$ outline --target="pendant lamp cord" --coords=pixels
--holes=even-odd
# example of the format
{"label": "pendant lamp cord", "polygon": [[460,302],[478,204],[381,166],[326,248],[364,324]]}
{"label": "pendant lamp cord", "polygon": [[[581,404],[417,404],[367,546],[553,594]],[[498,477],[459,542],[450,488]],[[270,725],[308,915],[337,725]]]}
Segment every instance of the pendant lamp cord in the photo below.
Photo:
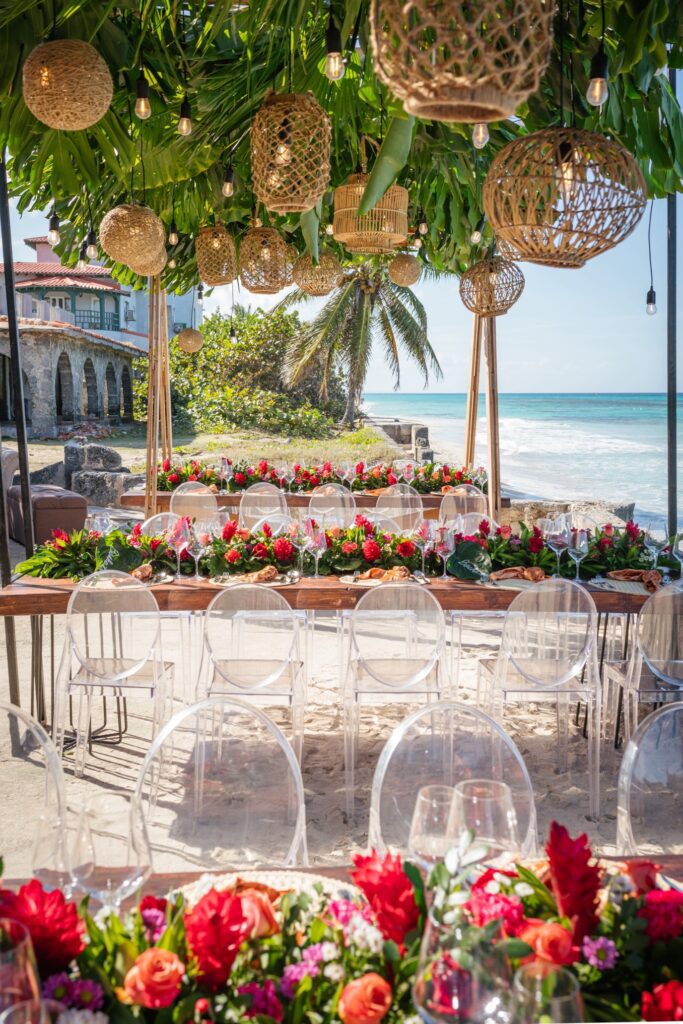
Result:
{"label": "pendant lamp cord", "polygon": [[653,281],[652,248],[651,241],[652,216],[653,214],[654,198],[650,202],[650,207],[648,223],[648,253],[650,276],[650,288],[652,291],[654,286]]}
{"label": "pendant lamp cord", "polygon": [[561,127],[565,127],[564,94],[564,7],[563,0],[559,0],[558,8],[559,18],[559,47],[560,69],[560,121]]}

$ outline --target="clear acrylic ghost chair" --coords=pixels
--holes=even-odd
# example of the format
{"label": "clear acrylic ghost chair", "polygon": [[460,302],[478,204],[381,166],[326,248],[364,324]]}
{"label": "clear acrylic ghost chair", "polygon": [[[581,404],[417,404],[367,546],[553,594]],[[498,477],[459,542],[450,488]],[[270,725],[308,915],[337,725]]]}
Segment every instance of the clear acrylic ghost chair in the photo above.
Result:
{"label": "clear acrylic ghost chair", "polygon": [[683,848],[681,825],[683,818],[683,702],[679,701],[675,704],[665,706],[648,716],[637,728],[626,747],[619,774],[616,854],[630,856],[657,853],[681,853]]}
{"label": "clear acrylic ghost chair", "polygon": [[422,497],[413,487],[405,483],[398,483],[388,487],[378,496],[375,511],[379,514],[384,515],[396,522],[402,533],[411,533],[415,531],[424,517]]}
{"label": "clear acrylic ghost chair", "polygon": [[239,522],[244,527],[253,530],[257,523],[269,516],[280,514],[284,516],[288,514],[285,494],[281,489],[272,484],[264,482],[260,482],[252,485],[243,492],[240,502],[239,511]]}
{"label": "clear acrylic ghost chair", "polygon": [[92,574],[79,583],[69,599],[64,647],[55,687],[55,705],[53,714],[55,745],[62,755],[70,697],[76,699],[74,770],[77,776],[83,773],[86,749],[91,739],[91,697],[110,694],[117,699],[136,696],[150,699],[152,734],[156,734],[164,718],[170,716],[174,670],[173,662],[163,662],[160,638],[160,614],[153,592],[129,574],[108,570]]}
{"label": "clear acrylic ghost chair", "polygon": [[276,513],[272,515],[268,515],[255,524],[253,528],[254,532],[259,532],[266,526],[268,526],[273,537],[275,537],[288,534],[290,530],[296,528],[296,523],[289,514]]}
{"label": "clear acrylic ghost chair", "polygon": [[[64,777],[57,749],[41,725],[26,712],[11,703],[0,701],[0,803],[5,824],[3,831],[3,858],[6,877],[24,877],[30,872],[48,887],[61,886],[69,882],[67,859],[64,850],[66,805]],[[13,829],[10,823],[21,821],[22,829]]]}
{"label": "clear acrylic ghost chair", "polygon": [[480,710],[453,702],[443,701],[419,708],[400,723],[384,746],[376,767],[372,788],[368,846],[383,853],[388,849],[407,855],[412,816],[418,792],[424,785],[454,786],[462,780],[479,778],[505,781],[510,788],[516,814],[521,857],[535,856],[537,842],[535,805],[533,791],[524,760],[512,739],[494,720]]}
{"label": "clear acrylic ghost chair", "polygon": [[583,587],[567,580],[550,579],[520,593],[511,603],[505,617],[500,649],[496,661],[479,661],[479,682],[485,687],[492,716],[502,724],[505,706],[510,700],[523,699],[538,702],[552,698],[556,705],[558,736],[558,769],[566,772],[568,767],[569,700],[583,700],[587,707],[587,769],[590,818],[597,819],[599,815],[599,781],[601,726],[601,690],[597,660],[597,611],[592,598]]}
{"label": "clear acrylic ghost chair", "polygon": [[141,526],[141,532],[144,536],[153,537],[162,536],[171,530],[180,517],[177,513],[169,512],[164,512],[153,515],[144,521]]}
{"label": "clear acrylic ghost chair", "polygon": [[150,746],[138,778],[135,795],[144,814],[156,871],[169,872],[244,869],[245,865],[279,867],[307,864],[305,805],[301,771],[289,743],[273,722],[261,711],[242,700],[226,696],[213,696],[180,711],[168,722]]}
{"label": "clear acrylic ghost chair", "polygon": [[218,509],[218,504],[216,496],[206,485],[198,481],[189,481],[182,484],[171,493],[170,511],[180,516],[187,516],[192,521],[208,523],[216,516]]}
{"label": "clear acrylic ghost chair", "polygon": [[398,522],[384,513],[375,509],[370,509],[361,511],[361,515],[365,518],[376,528],[380,528],[384,533],[399,534],[403,532]]}
{"label": "clear acrylic ghost chair", "polygon": [[487,515],[476,512],[472,512],[461,515],[459,532],[466,536],[471,536],[479,531],[482,521],[488,525],[490,535],[494,533],[500,527],[498,523]]}
{"label": "clear acrylic ghost chair", "polygon": [[458,516],[470,513],[487,514],[487,498],[480,489],[468,484],[462,484],[444,495],[440,504],[439,521],[448,523]]}
{"label": "clear acrylic ghost chair", "polygon": [[297,759],[301,763],[306,699],[306,681],[302,656],[303,643],[301,618],[276,590],[257,584],[243,583],[232,586],[218,593],[206,610],[204,621],[204,647],[197,694],[197,699],[219,693],[235,694],[261,706],[287,706],[291,711],[293,744]]}
{"label": "clear acrylic ghost chair", "polygon": [[445,622],[443,612],[438,602],[423,585],[399,582],[382,584],[370,590],[361,597],[350,617],[347,650],[344,656],[343,695],[346,795],[348,816],[353,816],[356,759],[359,736],[361,705],[366,704],[377,706],[388,704],[426,702],[435,697],[449,696],[449,681],[445,663]]}
{"label": "clear acrylic ghost chair", "polygon": [[350,490],[342,485],[333,483],[317,486],[311,493],[308,509],[308,517],[320,522],[324,521],[327,527],[336,526],[341,529],[345,529],[353,524],[356,516],[356,501]]}

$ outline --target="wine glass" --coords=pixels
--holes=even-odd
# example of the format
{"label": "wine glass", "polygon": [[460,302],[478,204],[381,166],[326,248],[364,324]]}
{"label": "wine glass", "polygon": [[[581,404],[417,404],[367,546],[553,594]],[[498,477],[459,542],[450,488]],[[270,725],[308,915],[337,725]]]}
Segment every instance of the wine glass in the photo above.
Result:
{"label": "wine glass", "polygon": [[561,516],[556,519],[549,519],[541,520],[543,538],[548,547],[554,552],[557,562],[557,572],[553,578],[559,578],[561,574],[560,563],[561,553],[568,548],[570,533],[566,522]]}
{"label": "wine glass", "polygon": [[650,522],[647,526],[644,532],[644,545],[653,560],[653,568],[655,571],[658,567],[659,557],[662,550],[666,543],[666,537],[664,532],[660,526],[655,522]]}
{"label": "wine glass", "polygon": [[0,918],[0,1011],[27,1000],[38,1000],[40,991],[40,984],[29,932],[24,924],[11,918]]}
{"label": "wine glass", "polygon": [[679,532],[674,537],[671,549],[672,553],[679,563],[679,573],[682,579],[683,577],[683,532]]}
{"label": "wine glass", "polygon": [[442,578],[447,579],[447,571],[446,567],[448,559],[455,549],[455,535],[453,529],[444,523],[440,523],[435,530],[434,545],[434,549],[441,559],[443,567]]}
{"label": "wine glass", "polygon": [[469,831],[474,833],[478,844],[486,848],[486,861],[508,861],[518,855],[520,846],[518,838],[517,821],[510,788],[505,782],[486,779],[468,779],[458,783],[454,790],[449,829],[452,845],[457,845],[463,833]]}
{"label": "wine glass", "polygon": [[298,560],[301,573],[303,573],[304,568],[303,561],[303,555],[307,545],[307,536],[299,520],[295,519],[291,519],[287,524],[286,529],[287,538],[298,553]]}
{"label": "wine glass", "polygon": [[348,461],[344,461],[340,465],[337,471],[343,481],[348,484],[350,490],[352,488],[352,483],[355,476],[355,464]]}
{"label": "wine glass", "polygon": [[432,541],[432,521],[424,519],[419,524],[411,536],[412,541],[421,553],[422,569],[422,575],[425,576],[425,562],[427,551]]}
{"label": "wine glass", "polygon": [[71,857],[72,875],[75,885],[88,893],[105,907],[109,907],[117,911],[121,902],[136,892],[151,873],[151,855],[144,821],[139,803],[124,792],[108,791],[95,794],[84,804],[79,817],[78,826]]}
{"label": "wine glass", "polygon": [[587,531],[582,529],[573,529],[569,535],[568,556],[575,562],[576,568],[575,580],[580,581],[579,569],[581,561],[587,556],[589,548],[589,536]]}
{"label": "wine glass", "polygon": [[176,579],[181,579],[181,569],[180,565],[182,552],[187,549],[191,538],[191,527],[187,517],[180,517],[173,525],[168,532],[167,538],[167,542],[171,548],[175,551],[177,559],[177,568]]}
{"label": "wine glass", "polygon": [[402,476],[404,481],[408,484],[410,484],[414,477],[414,467],[411,462],[407,462],[403,467]]}
{"label": "wine glass", "polygon": [[56,1024],[60,1016],[67,1008],[63,1003],[52,999],[32,999],[16,1003],[0,1014],[0,1024]]}
{"label": "wine glass", "polygon": [[418,793],[412,818],[408,846],[411,857],[424,871],[429,872],[437,863],[443,859],[451,846],[452,842],[448,828],[451,815],[451,808],[454,792],[452,787],[443,785],[429,785],[421,788]]}
{"label": "wine glass", "polygon": [[67,825],[66,820],[60,816],[55,808],[46,808],[39,816],[36,824],[35,835],[31,855],[31,875],[40,881],[46,890],[59,889],[70,895],[71,885],[68,850]]}
{"label": "wine glass", "polygon": [[201,580],[199,572],[199,562],[210,543],[211,537],[208,525],[205,523],[195,523],[191,530],[187,549],[195,563],[195,572],[193,578],[196,582]]}
{"label": "wine glass", "polygon": [[541,961],[522,965],[515,973],[512,986],[511,1013],[512,1019],[519,1024],[535,1024],[540,1021],[565,1022],[582,1022],[584,1018],[582,1000],[579,985],[575,976],[565,968]]}
{"label": "wine glass", "polygon": [[321,578],[318,569],[320,558],[327,548],[327,540],[324,526],[308,518],[305,525],[306,543],[306,548],[313,556],[315,563],[315,567],[314,578]]}

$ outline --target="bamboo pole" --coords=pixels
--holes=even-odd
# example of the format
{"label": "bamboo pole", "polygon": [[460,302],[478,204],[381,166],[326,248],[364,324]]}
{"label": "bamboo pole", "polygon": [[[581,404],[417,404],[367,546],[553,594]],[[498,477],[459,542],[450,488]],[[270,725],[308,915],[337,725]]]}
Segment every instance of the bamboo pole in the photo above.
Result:
{"label": "bamboo pole", "polygon": [[159,435],[159,368],[159,282],[156,276],[150,279],[149,300],[149,332],[148,377],[147,430],[146,466],[145,513],[146,519],[156,513],[158,449]]}
{"label": "bamboo pole", "polygon": [[168,318],[168,310],[165,291],[162,289],[161,293],[163,310],[161,339],[162,347],[162,375],[163,385],[162,400],[165,412],[166,430],[165,441],[162,441],[162,457],[170,459],[172,451],[172,421],[170,379],[169,343]]}
{"label": "bamboo pole", "polygon": [[464,462],[467,467],[473,467],[475,460],[476,434],[478,413],[478,402],[480,371],[482,331],[482,318],[476,313],[473,319],[472,344],[469,385],[467,399],[465,446],[465,453]]}
{"label": "bamboo pole", "polygon": [[490,517],[497,521],[499,517],[501,502],[499,426],[496,338],[496,319],[488,316],[483,322],[486,371],[486,392],[488,447],[488,496]]}

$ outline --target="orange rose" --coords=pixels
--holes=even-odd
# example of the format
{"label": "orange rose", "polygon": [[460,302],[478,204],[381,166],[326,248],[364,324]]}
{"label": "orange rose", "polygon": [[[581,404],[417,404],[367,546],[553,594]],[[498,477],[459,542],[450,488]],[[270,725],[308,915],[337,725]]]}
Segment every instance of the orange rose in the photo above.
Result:
{"label": "orange rose", "polygon": [[638,895],[642,895],[657,887],[657,874],[660,869],[660,865],[643,859],[626,862],[623,867],[623,873],[627,875],[636,887]]}
{"label": "orange rose", "polygon": [[247,937],[253,939],[275,935],[281,930],[275,917],[272,904],[266,893],[255,889],[247,889],[240,893],[243,915],[248,922],[245,931]]}
{"label": "orange rose", "polygon": [[574,963],[578,958],[578,949],[573,945],[571,933],[559,924],[552,922],[544,922],[538,919],[528,919],[525,925],[519,934],[520,939],[532,947],[536,958],[558,965],[566,965]]}
{"label": "orange rose", "polygon": [[386,1015],[391,1007],[392,999],[392,989],[388,982],[376,973],[369,973],[348,983],[342,991],[338,1005],[338,1015],[345,1024],[378,1024]]}
{"label": "orange rose", "polygon": [[139,955],[135,963],[126,975],[124,982],[124,1001],[152,1009],[164,1008],[172,1004],[180,991],[185,968],[183,964],[175,953],[160,948],[152,947]]}
{"label": "orange rose", "polygon": [[236,536],[240,539],[244,541],[248,541],[251,536],[250,530],[244,528],[236,529]]}

